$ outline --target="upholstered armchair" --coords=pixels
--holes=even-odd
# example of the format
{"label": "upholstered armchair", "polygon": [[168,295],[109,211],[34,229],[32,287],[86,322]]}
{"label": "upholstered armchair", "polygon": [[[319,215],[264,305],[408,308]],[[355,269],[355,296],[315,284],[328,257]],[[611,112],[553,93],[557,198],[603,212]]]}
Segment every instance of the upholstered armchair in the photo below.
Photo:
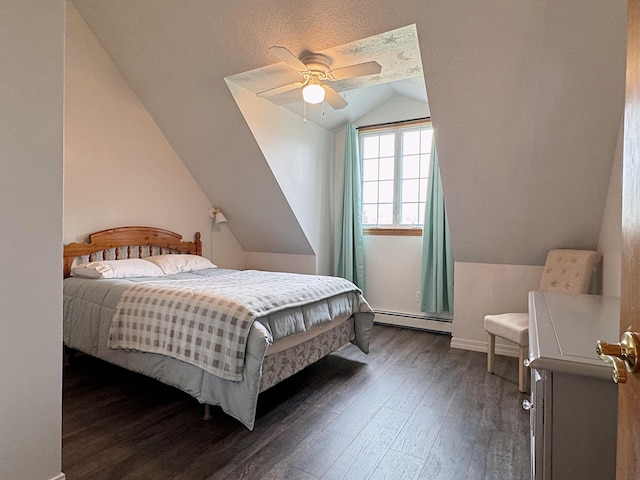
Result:
{"label": "upholstered armchair", "polygon": [[[581,294],[588,293],[593,269],[600,259],[598,252],[587,250],[555,249],[549,251],[543,270],[539,287],[539,291],[550,291],[571,294]],[[519,389],[522,393],[527,391],[526,381],[527,375],[527,369],[523,363],[528,349],[529,341],[529,318],[528,313],[506,313],[502,314],[487,315],[484,318],[484,329],[488,335],[487,364],[487,372],[494,373],[495,336],[511,341],[519,346]]]}

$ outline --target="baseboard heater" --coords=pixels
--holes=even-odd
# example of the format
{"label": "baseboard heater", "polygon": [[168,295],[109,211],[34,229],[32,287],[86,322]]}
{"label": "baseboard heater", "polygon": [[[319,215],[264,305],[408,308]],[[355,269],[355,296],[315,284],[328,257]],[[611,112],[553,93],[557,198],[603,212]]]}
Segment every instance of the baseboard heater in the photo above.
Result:
{"label": "baseboard heater", "polygon": [[406,327],[442,333],[451,333],[452,317],[447,317],[429,316],[417,314],[400,312],[395,312],[380,310],[375,310],[375,323]]}

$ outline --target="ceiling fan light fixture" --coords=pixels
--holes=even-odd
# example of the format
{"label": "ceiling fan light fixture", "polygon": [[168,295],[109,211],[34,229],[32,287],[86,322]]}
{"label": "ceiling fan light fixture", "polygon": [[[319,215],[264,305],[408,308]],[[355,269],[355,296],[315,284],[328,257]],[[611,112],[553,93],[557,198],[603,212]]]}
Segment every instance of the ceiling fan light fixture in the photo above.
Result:
{"label": "ceiling fan light fixture", "polygon": [[302,90],[303,99],[306,103],[313,104],[317,104],[321,103],[324,99],[325,95],[325,89],[318,83],[317,78],[314,83],[313,78]]}
{"label": "ceiling fan light fixture", "polygon": [[304,82],[293,82],[256,93],[259,96],[274,96],[295,89],[301,88],[304,102],[305,116],[305,122],[307,104],[319,104],[326,101],[335,111],[345,108],[348,104],[335,89],[325,82],[343,80],[381,73],[381,65],[375,61],[371,61],[345,66],[331,71],[332,58],[324,54],[305,51],[298,57],[286,48],[279,46],[272,46],[269,50],[298,74],[303,77]]}

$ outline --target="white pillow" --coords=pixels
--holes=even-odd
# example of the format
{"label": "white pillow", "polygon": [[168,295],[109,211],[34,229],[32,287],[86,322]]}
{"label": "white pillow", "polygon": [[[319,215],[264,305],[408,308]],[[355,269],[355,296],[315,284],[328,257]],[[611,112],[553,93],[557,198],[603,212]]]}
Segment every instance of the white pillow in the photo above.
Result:
{"label": "white pillow", "polygon": [[125,259],[121,260],[117,260],[97,261],[81,264],[72,269],[71,274],[72,276],[88,278],[116,278],[139,277],[150,277],[165,276],[164,272],[158,266],[153,263],[143,259]]}
{"label": "white pillow", "polygon": [[156,265],[167,275],[176,273],[193,271],[218,267],[206,258],[198,255],[184,254],[165,254],[163,255],[156,255],[145,258],[150,262],[152,262]]}

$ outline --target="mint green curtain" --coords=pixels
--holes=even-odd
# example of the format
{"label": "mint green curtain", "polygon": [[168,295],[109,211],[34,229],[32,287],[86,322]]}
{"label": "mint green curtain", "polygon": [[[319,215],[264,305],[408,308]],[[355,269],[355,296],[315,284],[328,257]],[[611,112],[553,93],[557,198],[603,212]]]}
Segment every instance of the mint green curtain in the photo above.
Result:
{"label": "mint green curtain", "polygon": [[450,234],[444,201],[442,185],[435,142],[432,147],[425,215],[423,228],[421,278],[422,282],[421,311],[427,313],[441,314],[445,312],[453,313],[453,284],[454,264],[450,240]]}
{"label": "mint green curtain", "polygon": [[362,226],[362,216],[361,211],[362,207],[361,176],[359,152],[359,139],[355,125],[349,123],[345,130],[345,138],[344,173],[342,202],[338,230],[334,271],[334,275],[350,280],[364,292],[365,288],[364,245]]}

